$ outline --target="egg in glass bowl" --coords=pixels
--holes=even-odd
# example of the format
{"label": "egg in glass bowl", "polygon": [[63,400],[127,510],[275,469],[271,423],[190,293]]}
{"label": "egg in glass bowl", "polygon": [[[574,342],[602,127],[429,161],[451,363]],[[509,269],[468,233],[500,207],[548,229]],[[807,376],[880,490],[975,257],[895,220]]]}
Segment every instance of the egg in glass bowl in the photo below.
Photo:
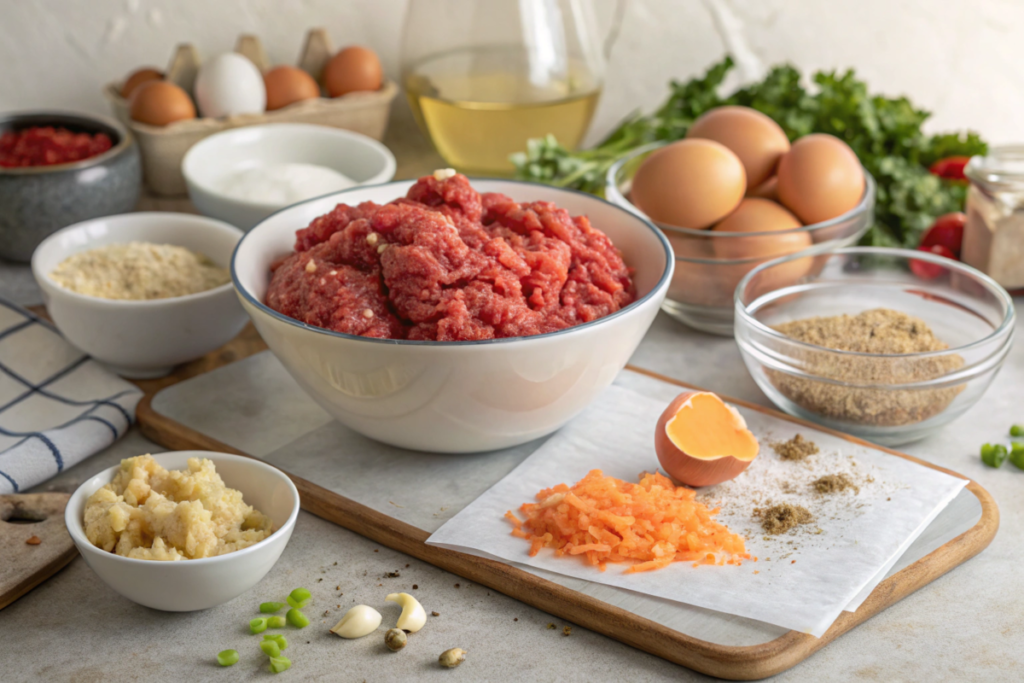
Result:
{"label": "egg in glass bowl", "polygon": [[[872,224],[876,187],[873,179],[842,140],[824,135],[808,135],[790,144],[780,128],[766,116],[741,107],[722,107],[706,126],[698,118],[686,139],[672,143],[658,142],[638,148],[612,165],[606,176],[605,196],[613,203],[652,220],[666,236],[674,249],[676,268],[663,311],[697,330],[728,336],[733,334],[732,296],[740,280],[755,267],[775,258],[798,253],[808,255],[857,243]],[[774,273],[781,281],[794,282],[813,272],[814,259],[796,259]]]}

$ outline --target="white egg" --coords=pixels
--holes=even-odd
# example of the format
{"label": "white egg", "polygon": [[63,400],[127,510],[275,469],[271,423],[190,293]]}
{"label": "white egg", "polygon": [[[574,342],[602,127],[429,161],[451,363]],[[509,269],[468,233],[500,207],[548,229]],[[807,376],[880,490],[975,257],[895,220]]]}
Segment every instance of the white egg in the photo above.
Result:
{"label": "white egg", "polygon": [[203,64],[199,70],[195,82],[195,96],[200,114],[204,117],[220,117],[251,113],[261,113],[265,111],[266,103],[266,90],[262,76],[258,68],[247,57],[234,53],[225,53]]}

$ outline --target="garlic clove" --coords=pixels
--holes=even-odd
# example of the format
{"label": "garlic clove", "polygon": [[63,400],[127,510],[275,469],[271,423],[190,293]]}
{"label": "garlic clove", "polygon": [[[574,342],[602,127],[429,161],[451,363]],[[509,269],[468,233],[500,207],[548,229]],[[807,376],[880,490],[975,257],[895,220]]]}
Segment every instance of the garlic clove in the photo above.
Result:
{"label": "garlic clove", "polygon": [[356,605],[350,609],[330,631],[330,632],[347,639],[354,639],[363,637],[372,633],[379,627],[382,621],[382,616],[378,611],[366,605]]}
{"label": "garlic clove", "polygon": [[416,598],[407,593],[394,593],[388,595],[385,599],[390,602],[394,602],[398,604],[402,607],[402,612],[397,622],[397,628],[413,633],[418,631],[426,624],[426,614],[424,609]]}

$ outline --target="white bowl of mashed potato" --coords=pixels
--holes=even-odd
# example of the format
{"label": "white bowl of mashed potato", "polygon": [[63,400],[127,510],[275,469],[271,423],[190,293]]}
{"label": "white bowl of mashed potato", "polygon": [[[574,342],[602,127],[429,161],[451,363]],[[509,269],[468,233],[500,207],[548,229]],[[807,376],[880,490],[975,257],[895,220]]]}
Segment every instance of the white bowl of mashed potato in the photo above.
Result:
{"label": "white bowl of mashed potato", "polygon": [[197,359],[227,343],[240,333],[248,320],[233,290],[227,267],[243,232],[223,222],[190,214],[166,212],[139,212],[93,219],[64,228],[43,241],[32,256],[32,269],[53,322],[68,341],[120,375],[132,378],[161,377],[171,372],[176,365]]}
{"label": "white bowl of mashed potato", "polygon": [[299,512],[299,495],[292,481],[280,470],[252,458],[206,451],[185,451],[133,457],[90,478],[72,495],[65,512],[66,525],[80,553],[97,575],[118,593],[139,604],[163,611],[192,611],[211,608],[239,596],[259,582],[278,560],[291,536]]}

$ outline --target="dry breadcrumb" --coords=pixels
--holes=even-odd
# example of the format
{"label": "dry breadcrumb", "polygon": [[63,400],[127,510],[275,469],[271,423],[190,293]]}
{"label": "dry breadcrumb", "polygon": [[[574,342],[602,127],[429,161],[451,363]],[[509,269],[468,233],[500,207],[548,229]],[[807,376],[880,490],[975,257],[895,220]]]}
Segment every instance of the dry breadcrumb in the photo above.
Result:
{"label": "dry breadcrumb", "polygon": [[49,275],[60,286],[80,294],[108,299],[127,300],[147,300],[179,297],[206,291],[230,282],[230,276],[227,270],[218,266],[205,256],[180,246],[139,242],[112,244],[73,254],[60,263]]}
{"label": "dry breadcrumb", "polygon": [[[775,370],[766,370],[768,377],[784,396],[807,410],[825,417],[866,425],[895,426],[920,422],[942,412],[963,389],[964,385],[923,389],[879,389],[849,385],[888,385],[914,383],[941,377],[962,368],[964,362],[961,356],[942,354],[917,358],[905,355],[947,350],[949,346],[937,338],[925,322],[902,312],[880,308],[852,315],[807,318],[775,326],[775,330],[792,339],[823,348],[801,350],[799,361],[805,371],[834,382],[818,381],[797,377]],[[859,354],[876,354],[872,356],[838,354],[826,349]]]}

